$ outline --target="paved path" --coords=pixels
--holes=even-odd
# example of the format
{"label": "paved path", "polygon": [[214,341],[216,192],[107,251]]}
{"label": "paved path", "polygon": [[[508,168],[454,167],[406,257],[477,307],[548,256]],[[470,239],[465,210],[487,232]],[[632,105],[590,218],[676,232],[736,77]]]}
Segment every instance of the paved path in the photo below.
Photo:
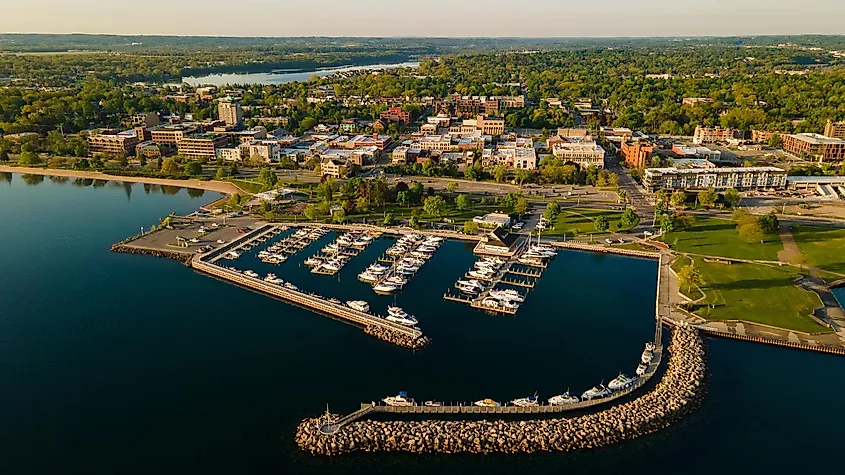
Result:
{"label": "paved path", "polygon": [[782,244],[784,249],[778,252],[778,261],[786,263],[799,263],[802,256],[801,251],[796,242],[791,232],[791,227],[787,222],[781,221],[779,231]]}

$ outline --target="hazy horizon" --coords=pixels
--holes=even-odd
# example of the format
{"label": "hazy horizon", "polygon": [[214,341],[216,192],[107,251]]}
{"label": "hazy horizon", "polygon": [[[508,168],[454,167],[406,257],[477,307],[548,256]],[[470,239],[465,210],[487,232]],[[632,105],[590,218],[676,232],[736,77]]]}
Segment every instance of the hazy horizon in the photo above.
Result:
{"label": "hazy horizon", "polygon": [[583,3],[570,0],[531,0],[517,4],[500,0],[465,0],[459,3],[442,0],[429,0],[426,6],[384,3],[372,0],[353,2],[334,0],[314,0],[303,2],[264,0],[242,0],[237,2],[207,0],[189,9],[164,0],[147,0],[128,8],[123,2],[108,4],[99,0],[31,0],[6,6],[0,21],[0,31],[7,33],[82,34],[260,37],[431,37],[571,38],[739,36],[845,34],[845,3],[838,0],[772,0],[740,3],[732,0],[712,0],[706,4],[689,0],[641,0],[634,5],[626,0],[604,0],[601,9],[583,9]]}

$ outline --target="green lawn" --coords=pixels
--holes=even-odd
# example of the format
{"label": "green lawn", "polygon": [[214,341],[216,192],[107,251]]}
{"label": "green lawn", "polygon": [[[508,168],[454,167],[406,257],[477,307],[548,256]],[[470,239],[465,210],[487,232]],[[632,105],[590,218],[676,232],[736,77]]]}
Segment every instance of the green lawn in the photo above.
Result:
{"label": "green lawn", "polygon": [[232,178],[228,178],[220,181],[227,181],[232,183],[236,185],[245,191],[249,193],[258,193],[262,191],[264,187],[263,184],[256,181],[247,180]]}
{"label": "green lawn", "polygon": [[726,219],[708,218],[697,220],[694,225],[687,229],[667,233],[663,236],[662,240],[678,252],[683,252],[741,259],[758,260],[769,260],[776,261],[778,252],[783,249],[779,235],[767,235],[764,243],[747,243],[737,234],[735,221]]}
{"label": "green lawn", "polygon": [[[676,274],[683,268],[693,263],[692,258],[684,255],[678,255],[678,257],[671,267]],[[685,288],[681,288],[680,291],[686,296],[693,300],[697,300],[704,295],[701,291],[696,288],[693,288],[688,290]]]}
{"label": "green lawn", "polygon": [[[603,215],[608,221],[610,225],[610,232],[616,231],[616,225],[620,220],[623,213],[621,212],[577,208],[573,209],[567,208],[563,208],[553,227],[544,231],[544,235],[553,236],[561,236],[565,234],[568,236],[583,235],[601,235],[610,233],[597,231],[595,227],[595,219]],[[623,228],[624,231],[631,228]]]}
{"label": "green lawn", "polygon": [[833,331],[816,323],[810,316],[815,308],[821,306],[821,300],[815,293],[804,290],[794,285],[794,279],[799,275],[790,268],[765,265],[739,263],[729,264],[707,263],[701,258],[694,258],[694,265],[699,271],[705,283],[702,288],[706,296],[704,303],[714,305],[714,308],[702,307],[695,313],[709,320],[742,320],[811,333]]}
{"label": "green lawn", "polygon": [[845,229],[820,226],[797,225],[792,228],[792,233],[798,246],[807,258],[808,263],[823,270],[841,273],[845,273]]}

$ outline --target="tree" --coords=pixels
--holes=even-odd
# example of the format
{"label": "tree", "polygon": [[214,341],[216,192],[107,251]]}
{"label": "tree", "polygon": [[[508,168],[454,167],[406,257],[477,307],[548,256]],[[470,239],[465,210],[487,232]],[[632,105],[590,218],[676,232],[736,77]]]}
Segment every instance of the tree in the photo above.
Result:
{"label": "tree", "polygon": [[319,211],[316,205],[312,204],[308,204],[304,210],[303,213],[308,220],[312,221],[316,220],[319,215]]}
{"label": "tree", "polygon": [[687,197],[686,193],[682,190],[677,190],[670,195],[669,201],[673,207],[677,208],[681,208],[685,206]]}
{"label": "tree", "polygon": [[741,238],[748,243],[763,242],[765,236],[762,228],[756,220],[755,221],[742,224],[738,226],[737,230]]}
{"label": "tree", "polygon": [[363,196],[359,196],[356,201],[356,207],[359,211],[364,212],[365,212],[369,209],[370,203],[369,199],[367,197]]}
{"label": "tree", "polygon": [[[262,183],[265,188],[271,188],[276,185],[278,181],[278,177],[274,171],[268,168],[262,168],[258,175],[258,181]],[[328,186],[332,186],[329,183]]]}
{"label": "tree", "polygon": [[410,204],[411,200],[410,192],[408,191],[399,191],[397,194],[397,202],[401,205],[405,206]]}
{"label": "tree", "polygon": [[187,175],[192,176],[198,176],[202,174],[202,166],[199,162],[193,161],[188,163],[184,167],[184,171]]}
{"label": "tree", "polygon": [[528,207],[528,201],[523,197],[519,197],[513,207],[513,211],[519,215],[523,215],[527,213]]}
{"label": "tree", "polygon": [[606,217],[604,215],[600,215],[595,221],[594,224],[596,230],[602,232],[608,230],[610,226],[608,221]]}
{"label": "tree", "polygon": [[221,167],[217,169],[217,171],[215,177],[218,180],[223,180],[227,177],[225,168]]}
{"label": "tree", "polygon": [[556,220],[559,215],[561,211],[560,206],[555,202],[551,202],[546,206],[543,216],[548,222],[552,223]]}
{"label": "tree", "polygon": [[691,265],[687,265],[680,270],[677,275],[678,276],[679,286],[687,289],[687,293],[691,292],[692,287],[703,285],[703,280],[698,270]]}
{"label": "tree", "polygon": [[272,211],[272,207],[271,203],[267,201],[263,201],[261,205],[261,208],[262,212],[266,213]]}
{"label": "tree", "polygon": [[635,226],[639,222],[639,218],[635,211],[631,208],[627,208],[623,213],[620,219],[619,223],[622,228],[629,229]]}
{"label": "tree", "polygon": [[457,191],[458,187],[459,186],[457,182],[448,182],[446,186],[446,190],[451,193],[455,193]]}
{"label": "tree", "polygon": [[41,164],[42,162],[40,155],[38,153],[29,151],[25,151],[20,154],[20,157],[18,163],[23,166],[33,166]]}
{"label": "tree", "polygon": [[419,182],[415,182],[410,188],[412,201],[419,203],[423,199],[425,188],[423,184]]}
{"label": "tree", "polygon": [[495,167],[493,173],[494,179],[499,183],[503,183],[507,175],[507,170],[504,165],[500,165]]}
{"label": "tree", "polygon": [[409,220],[409,225],[413,228],[418,228],[420,225],[420,221],[418,216],[414,215],[412,215]]}
{"label": "tree", "polygon": [[335,223],[340,224],[344,223],[346,219],[346,214],[344,209],[342,208],[341,208],[335,211],[334,212],[332,218]]}
{"label": "tree", "polygon": [[771,234],[775,233],[779,231],[780,225],[776,215],[773,211],[769,213],[758,218],[758,222],[763,232],[767,234]]}
{"label": "tree", "polygon": [[707,208],[711,208],[715,205],[718,195],[715,189],[710,189],[701,191],[698,194],[697,200],[702,207]]}
{"label": "tree", "polygon": [[8,151],[4,149],[0,149],[0,162],[8,162],[9,160],[9,155]]}
{"label": "tree", "polygon": [[446,203],[444,199],[438,195],[430,196],[425,199],[423,206],[424,211],[429,215],[433,217],[440,218],[445,214],[446,210]]}
{"label": "tree", "polygon": [[659,203],[661,202],[665,202],[669,199],[669,195],[667,190],[663,189],[659,189],[655,194],[656,201]]}
{"label": "tree", "polygon": [[241,197],[240,194],[235,193],[235,194],[231,196],[228,203],[230,207],[235,208],[239,206],[241,201]]}
{"label": "tree", "polygon": [[660,219],[659,226],[660,224],[660,229],[664,232],[669,232],[673,231],[675,227],[674,224],[674,218],[669,215],[663,215]]}
{"label": "tree", "polygon": [[468,209],[471,204],[470,200],[466,194],[459,194],[455,200],[455,205],[457,209],[462,211]]}
{"label": "tree", "polygon": [[393,214],[391,213],[386,213],[384,219],[383,224],[386,226],[390,226],[394,224],[395,218]]}
{"label": "tree", "polygon": [[168,159],[163,161],[160,172],[167,175],[174,175],[179,173],[179,167],[172,159]]}
{"label": "tree", "polygon": [[726,205],[732,208],[738,205],[741,201],[741,197],[738,191],[733,188],[728,188],[723,194],[723,199]]}
{"label": "tree", "polygon": [[520,168],[515,170],[515,179],[520,186],[522,186],[524,182],[528,180],[530,178],[530,174],[528,170]]}
{"label": "tree", "polygon": [[463,233],[469,235],[476,235],[479,230],[479,224],[472,221],[466,221],[464,224]]}

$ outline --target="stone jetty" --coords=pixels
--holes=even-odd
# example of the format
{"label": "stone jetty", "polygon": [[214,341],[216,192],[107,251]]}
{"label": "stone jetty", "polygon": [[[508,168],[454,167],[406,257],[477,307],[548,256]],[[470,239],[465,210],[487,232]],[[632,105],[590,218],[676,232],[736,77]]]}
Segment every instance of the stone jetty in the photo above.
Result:
{"label": "stone jetty", "polygon": [[419,349],[425,346],[428,342],[428,338],[422,337],[413,338],[408,335],[387,329],[383,327],[375,325],[369,325],[365,327],[364,332],[369,335],[380,339],[384,341],[398,345],[406,348],[415,349]]}
{"label": "stone jetty", "polygon": [[338,416],[329,414],[316,418],[304,420],[298,427],[295,440],[301,449],[319,455],[336,455],[353,452],[398,451],[417,453],[528,453],[590,449],[624,441],[655,432],[670,425],[696,406],[704,391],[706,361],[703,343],[697,331],[691,327],[679,326],[673,330],[669,351],[670,355],[666,372],[652,390],[631,401],[597,412],[570,418],[542,419],[515,421],[490,420],[466,421],[425,420],[421,421],[386,421],[361,420],[345,425],[332,435],[323,435],[319,429],[322,424],[339,420]]}
{"label": "stone jetty", "polygon": [[110,250],[117,253],[122,253],[148,255],[175,260],[183,262],[186,266],[190,266],[193,255],[185,252],[181,252],[158,249],[154,249],[135,247],[129,246],[121,243],[113,244]]}

